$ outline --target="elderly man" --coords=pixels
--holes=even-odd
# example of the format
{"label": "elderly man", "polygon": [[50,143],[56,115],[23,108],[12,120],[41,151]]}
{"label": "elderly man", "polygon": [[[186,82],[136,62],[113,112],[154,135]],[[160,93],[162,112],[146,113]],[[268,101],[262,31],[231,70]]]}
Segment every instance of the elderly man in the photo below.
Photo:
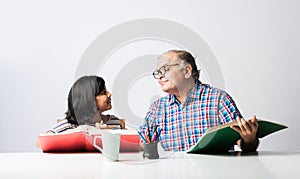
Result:
{"label": "elderly man", "polygon": [[157,80],[163,91],[168,93],[168,95],[159,99],[152,103],[146,115],[144,123],[139,127],[139,131],[149,136],[153,135],[152,131],[156,130],[161,131],[159,139],[163,148],[168,151],[186,151],[198,141],[208,128],[237,120],[239,126],[230,126],[240,134],[241,138],[236,142],[243,151],[254,151],[258,148],[259,141],[256,137],[258,126],[257,120],[255,116],[249,121],[244,120],[232,98],[224,91],[210,86],[211,85],[203,84],[199,81],[199,73],[193,56],[189,52],[177,50],[170,50],[159,57],[157,61],[157,69],[153,73],[154,78]]}

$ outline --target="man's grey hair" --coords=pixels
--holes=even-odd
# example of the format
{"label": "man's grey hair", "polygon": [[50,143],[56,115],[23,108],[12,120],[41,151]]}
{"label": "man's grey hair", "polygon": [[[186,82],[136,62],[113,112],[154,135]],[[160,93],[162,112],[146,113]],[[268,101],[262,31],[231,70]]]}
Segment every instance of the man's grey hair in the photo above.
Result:
{"label": "man's grey hair", "polygon": [[192,68],[192,78],[194,79],[195,83],[198,81],[200,74],[200,70],[197,69],[197,66],[195,61],[195,57],[192,56],[189,52],[181,50],[170,50],[165,53],[175,53],[180,60],[181,60],[179,64],[180,70],[184,70],[184,68],[186,64],[190,64]]}

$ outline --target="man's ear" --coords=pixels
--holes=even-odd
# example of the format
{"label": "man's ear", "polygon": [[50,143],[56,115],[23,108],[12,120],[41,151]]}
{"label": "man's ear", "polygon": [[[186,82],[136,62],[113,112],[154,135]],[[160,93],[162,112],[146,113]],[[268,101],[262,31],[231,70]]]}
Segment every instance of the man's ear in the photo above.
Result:
{"label": "man's ear", "polygon": [[185,78],[190,78],[192,74],[192,68],[190,64],[186,65],[184,70]]}

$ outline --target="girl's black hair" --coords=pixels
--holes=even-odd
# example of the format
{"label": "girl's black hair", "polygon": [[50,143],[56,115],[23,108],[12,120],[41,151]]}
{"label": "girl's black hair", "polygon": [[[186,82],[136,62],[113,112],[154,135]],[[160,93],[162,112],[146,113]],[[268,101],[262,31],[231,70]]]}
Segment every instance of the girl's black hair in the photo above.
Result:
{"label": "girl's black hair", "polygon": [[89,124],[93,124],[91,120],[95,115],[99,115],[98,108],[96,102],[96,96],[98,96],[105,88],[105,82],[102,77],[94,76],[83,76],[75,82],[70,90],[68,97],[68,109],[66,113],[66,119],[67,119],[69,123],[77,125]]}

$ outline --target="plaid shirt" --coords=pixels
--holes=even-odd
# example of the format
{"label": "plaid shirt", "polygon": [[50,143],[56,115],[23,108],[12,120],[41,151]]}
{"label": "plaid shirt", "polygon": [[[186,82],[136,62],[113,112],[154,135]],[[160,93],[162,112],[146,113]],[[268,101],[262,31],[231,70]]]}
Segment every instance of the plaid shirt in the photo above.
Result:
{"label": "plaid shirt", "polygon": [[138,128],[140,132],[148,135],[148,125],[151,137],[155,125],[157,125],[158,130],[162,130],[159,139],[163,148],[168,151],[186,151],[197,142],[206,131],[207,129],[215,126],[233,121],[236,119],[237,115],[242,117],[232,98],[224,91],[221,90],[202,83],[199,80],[189,93],[189,94],[184,104],[182,104],[174,97],[176,96],[170,94],[153,102],[146,115],[144,122],[145,123]]}

